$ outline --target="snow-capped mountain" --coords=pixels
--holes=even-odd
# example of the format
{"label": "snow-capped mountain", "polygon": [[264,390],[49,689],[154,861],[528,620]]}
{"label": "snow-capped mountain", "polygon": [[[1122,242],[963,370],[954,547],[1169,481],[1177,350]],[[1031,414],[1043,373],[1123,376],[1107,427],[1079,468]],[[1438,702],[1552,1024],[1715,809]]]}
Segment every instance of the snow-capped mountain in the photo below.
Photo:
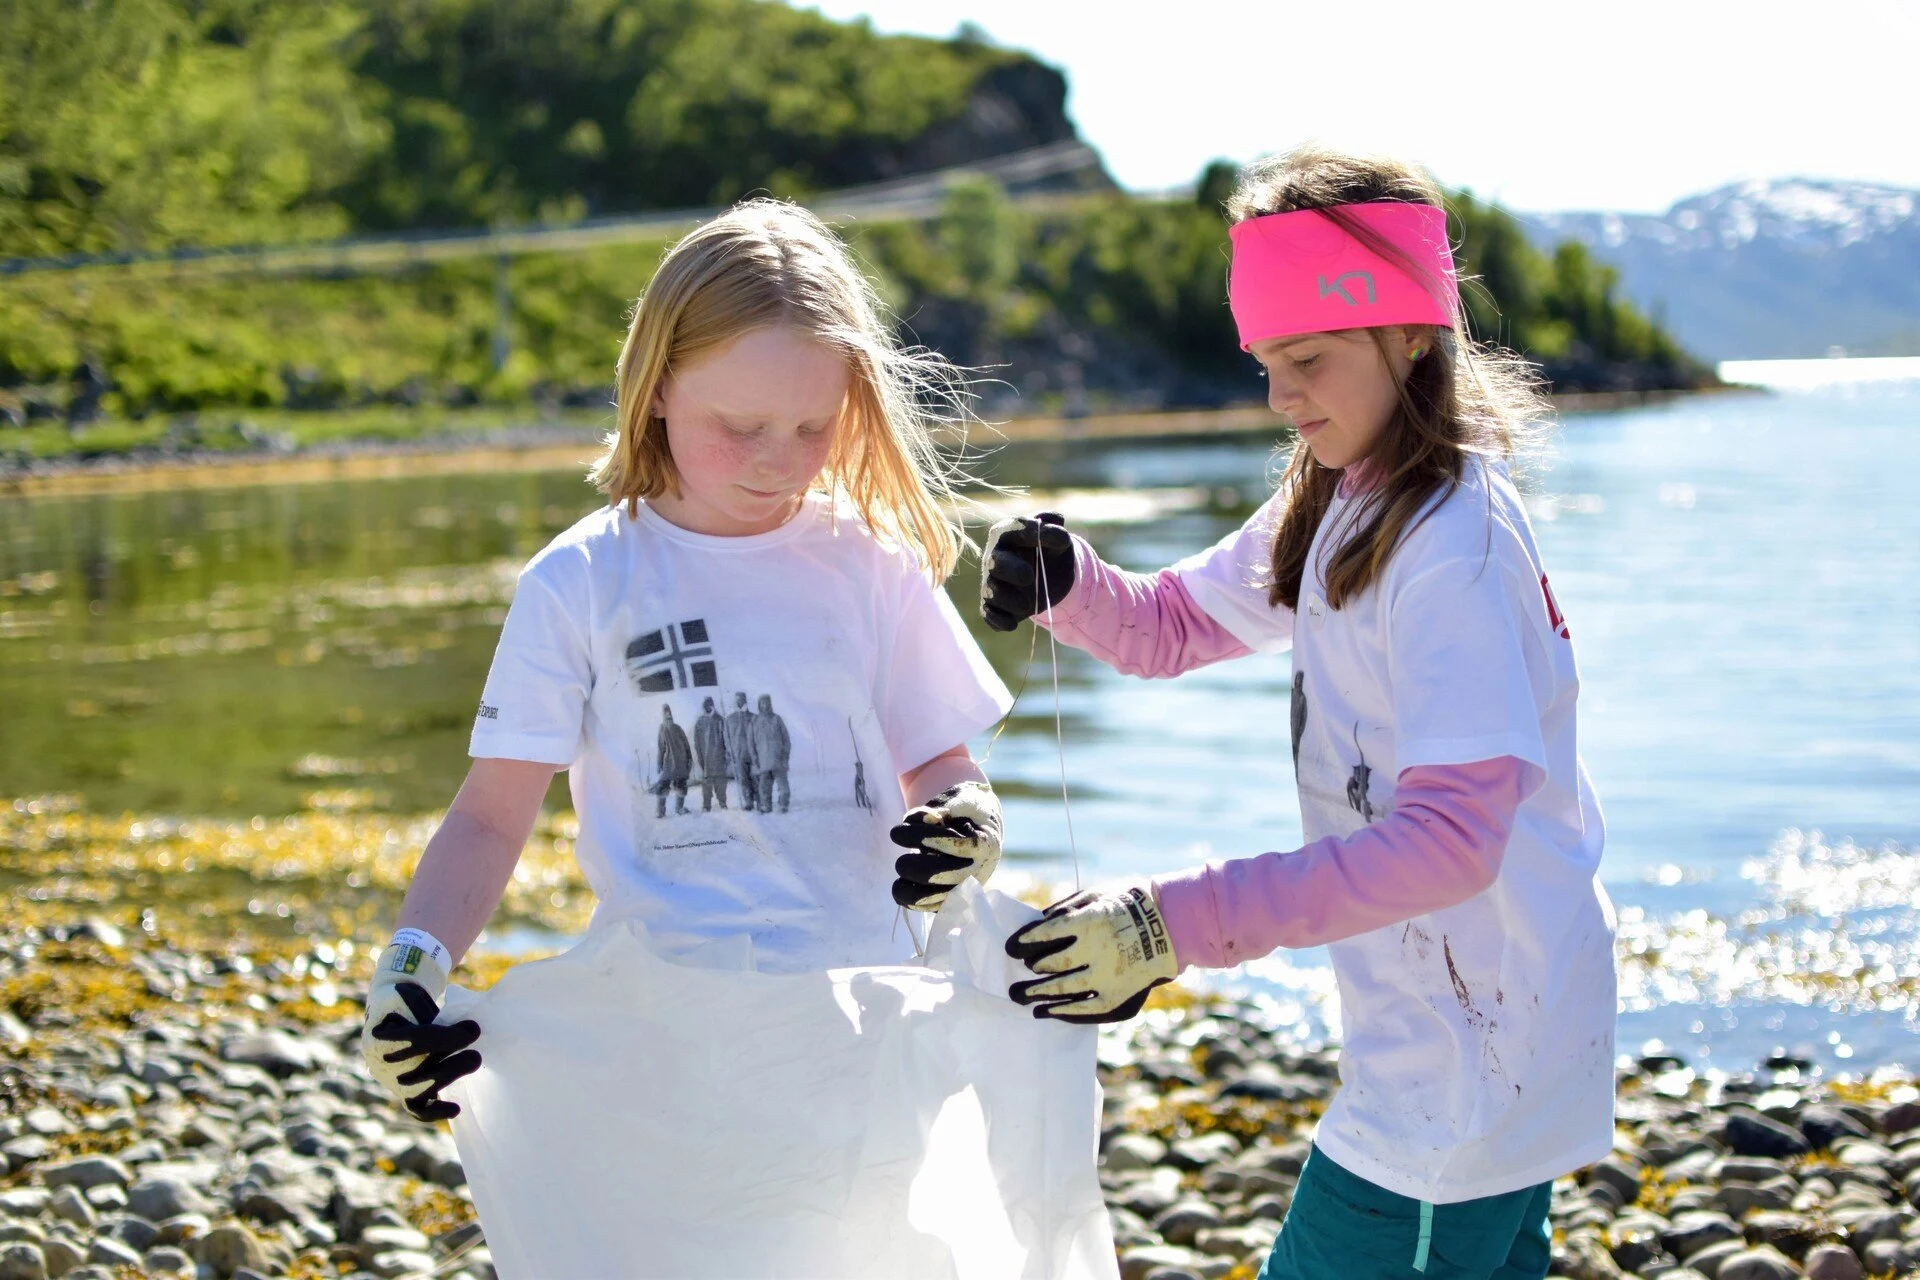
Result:
{"label": "snow-capped mountain", "polygon": [[1708,360],[1821,356],[1839,348],[1852,355],[1920,355],[1920,191],[1856,182],[1789,179],[1739,183],[1681,201],[1662,215],[1599,213],[1528,214],[1521,218],[1542,248],[1573,238],[1620,271],[1623,292],[1665,322],[1687,348]]}

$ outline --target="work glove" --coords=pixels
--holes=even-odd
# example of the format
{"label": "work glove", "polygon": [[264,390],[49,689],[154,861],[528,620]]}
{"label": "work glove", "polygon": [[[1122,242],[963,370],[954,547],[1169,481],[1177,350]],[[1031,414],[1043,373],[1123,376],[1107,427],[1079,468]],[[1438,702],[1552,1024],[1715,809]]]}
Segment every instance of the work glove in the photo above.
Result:
{"label": "work glove", "polygon": [[444,946],[422,930],[402,929],[379,958],[367,995],[367,1014],[361,1041],[364,1060],[375,1080],[395,1095],[415,1118],[425,1121],[448,1119],[460,1113],[457,1105],[439,1096],[452,1081],[476,1071],[481,1064],[480,1054],[471,1047],[481,1035],[479,1025],[470,1019],[443,1025],[437,1021],[448,981],[448,954]]}
{"label": "work glove", "polygon": [[927,803],[908,811],[889,834],[893,842],[910,850],[897,858],[892,893],[897,904],[911,910],[937,912],[951,889],[970,877],[984,884],[992,874],[1001,855],[1003,822],[1000,805],[993,791],[983,783],[966,780],[938,794]]}
{"label": "work glove", "polygon": [[1014,932],[1004,945],[1007,953],[1041,977],[1012,983],[1008,996],[1017,1003],[1032,1006],[1034,1016],[1072,1023],[1118,1022],[1137,1016],[1152,988],[1174,980],[1180,967],[1151,887],[1135,886],[1116,893],[1081,892],[1049,906],[1042,917]]}
{"label": "work glove", "polygon": [[1071,589],[1075,579],[1074,541],[1059,513],[1046,512],[999,522],[990,528],[982,558],[981,614],[989,627],[1006,633],[1015,630],[1020,622],[1057,605]]}

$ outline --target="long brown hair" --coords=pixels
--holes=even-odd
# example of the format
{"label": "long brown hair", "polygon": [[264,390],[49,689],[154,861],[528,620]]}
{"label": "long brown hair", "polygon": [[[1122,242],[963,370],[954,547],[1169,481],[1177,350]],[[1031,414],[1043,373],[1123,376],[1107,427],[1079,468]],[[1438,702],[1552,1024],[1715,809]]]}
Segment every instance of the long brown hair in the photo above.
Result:
{"label": "long brown hair", "polygon": [[671,373],[753,329],[775,324],[793,326],[843,354],[853,375],[829,457],[814,488],[836,498],[845,497],[875,535],[914,551],[936,583],[948,576],[966,540],[946,510],[964,476],[936,451],[933,436],[941,424],[971,422],[971,393],[962,371],[931,351],[898,345],[876,291],[843,243],[813,214],[791,203],[759,198],[741,203],[689,233],[669,250],[634,310],[617,371],[617,425],[589,476],[614,505],[629,505],[680,487],[663,420],[653,413],[656,390]]}
{"label": "long brown hair", "polygon": [[[1433,497],[1457,486],[1472,455],[1512,462],[1523,453],[1546,406],[1537,377],[1519,356],[1473,342],[1458,307],[1451,326],[1432,326],[1426,353],[1399,384],[1398,404],[1365,458],[1354,464],[1366,467],[1372,484],[1356,502],[1344,538],[1324,563],[1328,605],[1335,609],[1379,580],[1392,554],[1431,509]],[[1277,213],[1317,208],[1376,253],[1420,277],[1425,269],[1338,207],[1351,204],[1394,201],[1445,207],[1444,193],[1428,175],[1395,159],[1346,153],[1311,144],[1245,169],[1226,207],[1231,222]],[[1278,484],[1284,500],[1273,538],[1269,604],[1297,609],[1313,539],[1339,487],[1343,472],[1320,465],[1303,443],[1296,446]],[[1347,331],[1352,338],[1369,337],[1390,367],[1389,329]]]}

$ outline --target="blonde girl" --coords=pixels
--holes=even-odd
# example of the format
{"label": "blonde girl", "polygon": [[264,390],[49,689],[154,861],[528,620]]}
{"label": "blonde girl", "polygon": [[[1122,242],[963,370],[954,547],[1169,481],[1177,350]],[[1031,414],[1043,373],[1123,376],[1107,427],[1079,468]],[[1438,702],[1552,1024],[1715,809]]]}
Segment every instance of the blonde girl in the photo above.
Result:
{"label": "blonde girl", "polygon": [[1098,1022],[1133,1016],[1149,989],[1189,966],[1227,968],[1282,947],[1328,946],[1340,986],[1343,1084],[1325,1116],[1263,1276],[1270,1280],[1384,1277],[1542,1277],[1550,1262],[1547,1214],[1551,1179],[1604,1156],[1612,1144],[1614,983],[1611,908],[1595,877],[1604,841],[1600,812],[1577,755],[1577,675],[1570,639],[1508,469],[1537,401],[1513,363],[1471,343],[1463,329],[1441,193],[1421,172],[1394,162],[1308,148],[1250,170],[1232,199],[1230,303],[1243,345],[1265,369],[1271,403],[1301,439],[1272,499],[1218,546],[1151,577],[1114,570],[1051,515],[1010,523],[992,534],[983,605],[989,623],[1007,630],[1029,615],[1125,672],[1156,678],[1256,652],[1292,651],[1291,699],[1249,714],[1289,717],[1305,847],[1226,861],[1060,902],[1007,943],[1036,975],[1011,989],[1041,1017]]}
{"label": "blonde girl", "polygon": [[[371,1072],[423,1119],[458,1113],[441,1089],[479,1066],[474,1022],[435,1023],[448,975],[496,907],[555,771],[566,768],[580,828],[575,854],[603,912],[642,921],[656,948],[679,955],[714,939],[746,939],[758,971],[791,973],[906,959],[912,931],[895,927],[898,906],[931,911],[962,878],[986,879],[1000,855],[1000,807],[964,743],[1003,715],[1010,701],[940,588],[962,544],[942,505],[948,489],[930,443],[932,405],[965,406],[956,372],[927,353],[903,350],[847,249],[809,213],[778,201],[752,201],[700,226],[671,249],[636,307],[618,367],[618,429],[591,475],[609,502],[552,541],[523,570],[473,726],[471,770],[422,859],[370,990],[363,1047]],[[883,796],[867,780],[892,776],[900,790]]]}

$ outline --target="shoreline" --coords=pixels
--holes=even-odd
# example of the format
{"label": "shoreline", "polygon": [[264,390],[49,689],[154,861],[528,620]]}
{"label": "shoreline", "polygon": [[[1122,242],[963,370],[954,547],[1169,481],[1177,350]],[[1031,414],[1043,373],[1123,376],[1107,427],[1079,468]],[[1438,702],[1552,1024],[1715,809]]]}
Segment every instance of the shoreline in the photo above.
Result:
{"label": "shoreline", "polygon": [[[0,928],[0,1075],[10,1083],[0,1122],[0,1256],[10,1276],[103,1280],[126,1273],[208,1278],[445,1275],[450,1280],[497,1280],[458,1156],[444,1128],[409,1119],[367,1076],[357,1048],[370,949],[334,935],[187,941],[151,924],[75,915]],[[1850,1280],[1920,1272],[1920,1086],[1885,1071],[1863,1080],[1813,1080],[1800,1062],[1774,1058],[1739,1076],[1700,1072],[1665,1053],[1618,1064],[1613,1151],[1553,1183],[1553,1275],[1600,1280]],[[1295,1045],[1289,1029],[1250,1006],[1173,989],[1157,994],[1139,1020],[1102,1032],[1097,1063],[1104,1094],[1098,1171],[1123,1280],[1251,1280],[1289,1209],[1315,1125],[1338,1084],[1338,1052]],[[484,957],[455,972],[460,985],[486,987],[504,968]]]}
{"label": "shoreline", "polygon": [[[599,450],[604,429],[538,424],[483,432],[448,432],[402,441],[374,438],[337,440],[288,452],[199,450],[168,454],[145,452],[62,458],[0,473],[0,494],[22,497],[111,494],[467,474],[514,473],[583,469]],[[1139,442],[1232,437],[1282,431],[1273,413],[1260,404],[1232,408],[1016,418],[990,425],[976,447],[1126,440]],[[1551,397],[1555,416],[1562,417],[1648,406],[1701,395],[1752,392],[1751,388],[1732,387],[1697,390],[1568,393]]]}

